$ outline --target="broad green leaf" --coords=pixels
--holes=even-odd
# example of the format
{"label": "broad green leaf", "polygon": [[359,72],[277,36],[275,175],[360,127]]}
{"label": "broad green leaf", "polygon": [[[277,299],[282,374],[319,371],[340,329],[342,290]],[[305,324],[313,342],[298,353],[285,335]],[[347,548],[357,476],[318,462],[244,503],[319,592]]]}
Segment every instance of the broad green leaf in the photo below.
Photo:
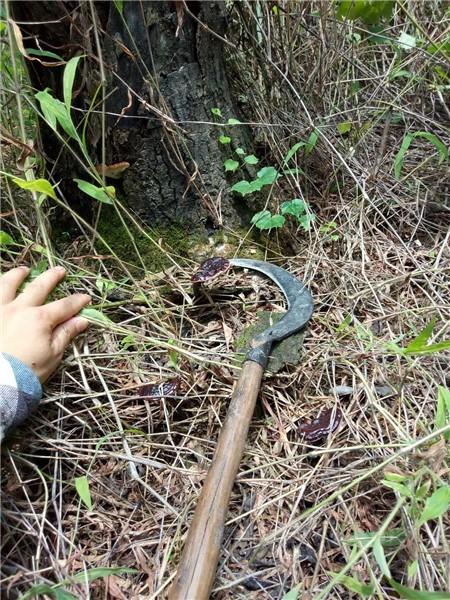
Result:
{"label": "broad green leaf", "polygon": [[241,180],[243,181],[238,182],[231,187],[231,191],[236,192],[244,196],[255,191],[252,187],[252,186],[250,182],[246,180]]}
{"label": "broad green leaf", "polygon": [[59,61],[64,62],[65,62],[63,58],[59,55],[49,51],[46,51],[33,48],[28,48],[27,47],[26,52],[28,55],[41,57],[48,58],[52,58]]}
{"label": "broad green leaf", "polygon": [[94,567],[86,571],[82,571],[70,578],[70,581],[77,583],[82,583],[86,581],[86,580],[90,582],[94,581],[97,579],[114,575],[130,574],[139,573],[136,569],[125,567]]}
{"label": "broad green leaf", "polygon": [[68,113],[70,115],[72,99],[72,93],[74,80],[78,64],[82,56],[77,56],[70,59],[67,63],[64,70],[63,81],[63,93],[65,105]]}
{"label": "broad green leaf", "polygon": [[419,519],[419,526],[430,520],[438,518],[448,511],[450,504],[450,486],[442,486],[435,491],[427,500],[424,508]]}
{"label": "broad green leaf", "polygon": [[316,128],[310,135],[306,144],[305,150],[305,154],[308,155],[312,152],[315,147],[316,144],[319,136],[319,132]]}
{"label": "broad green leaf", "polygon": [[397,78],[401,78],[404,77],[410,79],[416,77],[411,72],[404,69],[394,69],[393,71],[389,73],[389,80],[393,80]]}
{"label": "broad green leaf", "polygon": [[85,475],[75,478],[75,487],[78,494],[81,499],[88,509],[88,510],[92,511],[93,507],[89,486],[89,482],[86,476]]}
{"label": "broad green leaf", "polygon": [[238,125],[242,123],[237,119],[235,118],[229,118],[227,122],[228,125]]}
{"label": "broad green leaf", "polygon": [[73,179],[77,184],[78,188],[86,194],[103,203],[108,204],[113,204],[113,197],[115,197],[115,188],[112,186],[106,186],[104,189],[96,186],[89,182],[83,180],[77,179]]}
{"label": "broad green leaf", "polygon": [[364,584],[357,579],[351,576],[341,575],[338,573],[329,572],[329,576],[335,577],[339,576],[339,583],[346,587],[350,591],[359,594],[363,598],[369,597],[373,595],[374,591],[373,585],[368,584]]}
{"label": "broad green leaf", "polygon": [[425,346],[428,340],[432,334],[436,321],[434,318],[405,348],[403,349],[407,353],[411,353]]}
{"label": "broad green leaf", "polygon": [[398,46],[405,50],[410,50],[416,47],[417,41],[415,37],[403,31],[400,35],[397,41]]}
{"label": "broad green leaf", "polygon": [[439,164],[448,159],[448,151],[445,145],[436,135],[429,132],[421,131],[407,134],[404,138],[398,153],[394,161],[394,174],[396,179],[400,179],[401,172],[403,167],[404,157],[412,142],[417,137],[422,137],[434,145],[439,155]]}
{"label": "broad green leaf", "polygon": [[45,594],[56,600],[78,600],[78,597],[64,590],[60,587],[54,586],[47,584],[37,584],[28,589],[25,593],[20,596],[19,600],[30,600],[34,598],[42,598]]}
{"label": "broad green leaf", "polygon": [[261,190],[264,184],[261,180],[257,179],[256,180],[250,181],[243,180],[232,186],[231,190],[239,193],[243,196],[253,192]]}
{"label": "broad green leaf", "polygon": [[[450,423],[450,390],[439,385],[438,390],[437,406],[436,410],[435,425],[436,429],[439,429]],[[446,440],[450,439],[450,432],[446,432],[444,436]]]}
{"label": "broad green leaf", "polygon": [[95,281],[95,285],[100,294],[108,294],[117,287],[116,283],[108,279],[103,278],[99,276]]}
{"label": "broad green leaf", "polygon": [[259,161],[259,159],[254,155],[247,155],[246,157],[245,155],[244,161],[248,164],[252,165],[256,165]]}
{"label": "broad green leaf", "polygon": [[39,101],[42,112],[47,123],[55,131],[57,131],[56,123],[58,122],[65,132],[73,139],[78,141],[78,136],[70,116],[65,105],[59,100],[55,98],[46,90],[35,93],[35,97]]}
{"label": "broad green leaf", "polygon": [[412,562],[408,564],[407,569],[407,573],[408,577],[412,578],[413,577],[416,575],[418,570],[419,564],[418,560],[413,560]]}
{"label": "broad green leaf", "polygon": [[288,592],[287,593],[283,595],[282,600],[298,600],[299,598],[301,584],[298,584]]}
{"label": "broad green leaf", "polygon": [[265,230],[269,229],[276,228],[283,226],[285,219],[282,215],[272,215],[269,210],[264,210],[257,213],[252,217],[251,221],[257,228],[261,230]]}
{"label": "broad green leaf", "polygon": [[46,91],[37,92],[35,95],[36,99],[39,101],[41,110],[43,114],[45,120],[52,130],[56,132],[57,130],[57,122],[55,106],[57,106],[54,102],[55,99]]}
{"label": "broad green leaf", "polygon": [[296,199],[289,201],[284,202],[281,206],[281,212],[284,216],[284,214],[289,214],[297,217],[305,212],[305,202],[301,199]]}
{"label": "broad green leaf", "polygon": [[385,480],[382,480],[382,483],[387,487],[392,489],[396,491],[403,497],[413,497],[413,494],[409,488],[402,484],[397,482]]}
{"label": "broad green leaf", "polygon": [[20,187],[27,190],[38,193],[42,193],[56,200],[56,195],[54,190],[52,186],[48,180],[44,179],[39,179],[28,181],[20,178],[14,177],[13,182]]}
{"label": "broad green leaf", "polygon": [[393,472],[386,472],[385,475],[385,479],[389,481],[392,481],[400,483],[407,481],[410,478],[406,475],[405,475]]}
{"label": "broad green leaf", "polygon": [[298,216],[297,219],[298,222],[305,231],[309,231],[311,227],[312,222],[313,223],[315,219],[315,215],[309,213],[302,216]]}
{"label": "broad green leaf", "polygon": [[423,355],[428,355],[447,350],[450,350],[450,340],[444,340],[444,341],[431,344],[422,347],[422,348],[414,350],[413,352],[409,352],[406,354]]}
{"label": "broad green leaf", "polygon": [[270,211],[266,210],[264,210],[254,214],[251,220],[251,223],[256,225],[260,220],[264,221],[271,218],[272,215],[271,215]]}
{"label": "broad green leaf", "polygon": [[229,144],[231,142],[231,138],[229,136],[221,135],[218,139],[221,144]]}
{"label": "broad green leaf", "polygon": [[220,109],[215,107],[213,108],[211,108],[211,112],[214,116],[221,117],[222,117],[222,114]]}
{"label": "broad green leaf", "polygon": [[422,355],[431,354],[450,349],[450,340],[446,340],[430,344],[426,344],[432,334],[435,324],[435,320],[433,320],[421,331],[417,337],[413,340],[404,348],[400,348],[398,353],[405,355]]}
{"label": "broad green leaf", "polygon": [[284,160],[284,163],[288,163],[289,161],[295,154],[300,148],[306,145],[306,142],[302,141],[300,141],[293,145],[288,152]]}
{"label": "broad green leaf", "polygon": [[93,308],[83,308],[78,314],[83,317],[91,321],[98,323],[111,324],[112,322],[108,317],[98,310]]}
{"label": "broad green leaf", "polygon": [[[383,535],[378,539],[384,548],[393,548],[398,547],[405,540],[405,533],[403,529],[399,527],[400,528],[395,528],[385,531]],[[345,543],[353,545],[356,544],[360,545],[365,543],[373,538],[377,535],[377,532],[357,532],[352,536],[345,540]]]}
{"label": "broad green leaf", "polygon": [[387,577],[391,576],[384,552],[383,546],[380,540],[376,539],[372,546],[372,550],[375,559],[377,563],[380,568],[382,574]]}
{"label": "broad green leaf", "polygon": [[278,228],[283,226],[285,222],[285,217],[281,215],[273,215],[270,220],[269,226],[271,226],[268,228]]}
{"label": "broad green leaf", "polygon": [[424,499],[424,498],[428,496],[431,485],[431,480],[427,480],[415,490],[415,494],[414,494],[416,501],[419,500],[419,501]]}
{"label": "broad green leaf", "polygon": [[245,154],[245,150],[244,149],[239,147],[235,149],[235,153],[241,156]]}
{"label": "broad green leaf", "polygon": [[6,246],[10,245],[15,244],[15,242],[11,235],[3,231],[0,231],[0,246]]}
{"label": "broad green leaf", "polygon": [[41,259],[37,264],[32,267],[28,280],[31,281],[33,280],[41,274],[46,270],[48,269],[48,261],[45,259]]}
{"label": "broad green leaf", "polygon": [[338,124],[337,125],[337,129],[338,133],[343,134],[347,133],[352,129],[352,125],[353,125],[351,121],[345,121]]}
{"label": "broad green leaf", "polygon": [[449,592],[433,591],[423,591],[417,590],[404,586],[392,579],[389,579],[389,583],[399,595],[401,599],[410,600],[449,600]]}
{"label": "broad green leaf", "polygon": [[392,0],[341,0],[337,12],[337,18],[354,20],[359,18],[367,24],[377,23],[382,19],[389,20],[392,16],[395,2]]}
{"label": "broad green leaf", "polygon": [[271,166],[262,168],[257,174],[257,179],[264,185],[269,185],[274,183],[278,176],[277,170],[274,167]]}
{"label": "broad green leaf", "polygon": [[131,347],[136,345],[136,338],[131,334],[130,334],[126,336],[120,341],[120,344],[125,350]]}
{"label": "broad green leaf", "polygon": [[98,567],[81,571],[73,576],[66,579],[62,582],[54,585],[44,584],[40,584],[34,585],[21,595],[19,600],[30,600],[33,598],[41,598],[45,593],[56,600],[77,600],[78,597],[62,589],[62,586],[74,583],[82,583],[95,581],[97,579],[113,575],[132,574],[137,573],[137,570],[125,567]]}
{"label": "broad green leaf", "polygon": [[239,163],[236,161],[232,159],[227,159],[224,163],[225,172],[232,172],[236,171],[239,167]]}

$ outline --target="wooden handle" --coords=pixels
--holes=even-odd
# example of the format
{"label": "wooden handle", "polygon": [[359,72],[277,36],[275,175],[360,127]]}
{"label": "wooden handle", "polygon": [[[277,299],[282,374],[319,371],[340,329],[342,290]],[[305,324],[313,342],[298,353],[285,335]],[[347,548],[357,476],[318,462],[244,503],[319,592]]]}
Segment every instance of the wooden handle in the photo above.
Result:
{"label": "wooden handle", "polygon": [[263,368],[256,362],[248,361],[243,364],[242,372],[233,394],[227,415],[219,437],[215,454],[204,484],[185,543],[184,549],[174,582],[169,592],[169,600],[206,600],[209,596],[214,580],[229,502],[232,489],[243,453],[249,426],[252,417],[262,378]]}

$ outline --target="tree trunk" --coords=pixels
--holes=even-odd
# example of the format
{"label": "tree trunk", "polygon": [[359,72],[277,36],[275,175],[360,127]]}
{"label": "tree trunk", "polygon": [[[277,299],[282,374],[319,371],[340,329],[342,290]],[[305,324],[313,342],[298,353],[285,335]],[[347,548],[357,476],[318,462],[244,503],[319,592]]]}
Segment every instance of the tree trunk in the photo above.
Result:
{"label": "tree trunk", "polygon": [[[224,4],[219,1],[187,2],[153,1],[111,2],[25,2],[12,2],[14,18],[18,21],[28,48],[33,46],[58,53],[66,59],[81,53],[86,55],[75,83],[76,96],[72,104],[83,111],[87,110],[99,84],[102,61],[106,80],[105,95],[106,99],[105,160],[107,165],[125,161],[130,164],[122,179],[125,203],[151,226],[182,224],[192,229],[210,230],[223,224],[233,226],[249,220],[249,211],[242,199],[234,199],[229,191],[230,185],[224,174],[223,161],[231,156],[232,146],[249,148],[249,135],[245,125],[226,130],[232,139],[232,145],[220,145],[217,138],[225,131],[213,123],[238,116],[227,79],[223,37],[227,23]],[[38,90],[49,86],[60,99],[63,67],[48,67],[34,61],[29,63],[32,83]],[[102,163],[102,133],[100,112],[89,116],[89,150],[95,163]],[[56,164],[55,175],[69,186],[77,173],[77,165],[67,156]],[[42,141],[45,154],[54,160],[60,151],[52,136],[44,129]],[[91,6],[95,6],[95,23],[101,47],[100,62],[94,32]],[[221,108],[223,119],[215,118],[210,111],[214,107]],[[96,109],[101,110],[98,94]],[[75,190],[68,186],[71,198]]]}

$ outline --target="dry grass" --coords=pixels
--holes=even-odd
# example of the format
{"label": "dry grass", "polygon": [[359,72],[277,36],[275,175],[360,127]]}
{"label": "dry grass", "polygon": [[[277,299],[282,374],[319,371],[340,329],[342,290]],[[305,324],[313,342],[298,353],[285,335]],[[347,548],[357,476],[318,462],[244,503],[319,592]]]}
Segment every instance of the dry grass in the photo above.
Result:
{"label": "dry grass", "polygon": [[[381,482],[388,469],[434,487],[448,479],[448,455],[443,436],[434,434],[438,385],[448,386],[448,352],[406,359],[387,350],[387,342],[410,340],[435,316],[435,340],[448,338],[450,263],[445,165],[438,166],[434,148],[419,138],[407,154],[401,181],[393,179],[392,165],[405,131],[428,130],[448,142],[448,111],[442,95],[431,85],[435,66],[446,62],[419,49],[395,59],[396,47],[351,43],[351,24],[337,23],[329,5],[312,5],[321,11],[313,17],[310,3],[279,2],[285,11],[275,27],[268,3],[252,3],[233,8],[232,17],[239,22],[241,49],[229,58],[245,64],[260,85],[248,86],[244,77],[235,84],[247,97],[246,111],[267,164],[281,162],[290,146],[320,125],[322,134],[315,150],[308,158],[298,154],[298,164],[307,175],[291,175],[267,200],[273,208],[288,197],[306,197],[318,220],[309,234],[292,228],[280,235],[279,263],[310,285],[316,309],[307,332],[302,363],[266,378],[232,498],[214,598],[280,598],[297,584],[300,599],[359,598],[332,576],[343,572],[374,586],[374,598],[396,598],[365,538],[352,551],[351,536],[395,529],[401,537],[385,550],[393,578],[414,588],[450,591],[448,515],[418,528],[410,502]],[[277,290],[261,279],[237,271],[196,297],[189,280],[195,265],[175,259],[170,271],[121,285],[123,300],[105,302],[94,286],[98,274],[108,277],[104,264],[91,258],[86,240],[79,239],[60,257],[73,277],[64,285],[90,291],[115,325],[93,328],[70,350],[59,373],[50,381],[40,410],[2,449],[2,583],[5,597],[15,598],[33,584],[61,582],[80,572],[99,566],[132,567],[139,572],[64,586],[79,598],[161,598],[173,577],[184,538],[214,447],[237,374],[231,363],[234,340],[261,309],[284,306]],[[408,3],[406,15],[400,8],[388,33],[395,39],[415,19],[434,42],[442,40],[446,25],[439,2]],[[297,433],[298,424],[314,419],[324,407],[340,407],[344,416],[338,430],[321,444],[309,446]],[[143,396],[140,386],[176,377],[183,381],[177,398],[153,399]],[[36,230],[29,208],[18,203],[14,191],[9,200],[17,226],[31,240]],[[74,478],[88,477],[94,509],[88,511],[74,489]],[[25,247],[17,257],[10,252],[2,268],[19,261],[36,261],[36,251]],[[414,73],[414,79],[391,78],[394,66]],[[351,135],[338,135],[336,124],[352,120]],[[319,226],[336,222],[335,240]],[[259,18],[261,42],[255,43],[255,18]],[[356,98],[350,91],[355,80],[363,82]],[[419,561],[415,574],[406,570],[413,560]],[[132,302],[141,291],[149,303]],[[131,334],[134,338],[129,348],[122,340]],[[117,280],[120,266],[110,276]]]}

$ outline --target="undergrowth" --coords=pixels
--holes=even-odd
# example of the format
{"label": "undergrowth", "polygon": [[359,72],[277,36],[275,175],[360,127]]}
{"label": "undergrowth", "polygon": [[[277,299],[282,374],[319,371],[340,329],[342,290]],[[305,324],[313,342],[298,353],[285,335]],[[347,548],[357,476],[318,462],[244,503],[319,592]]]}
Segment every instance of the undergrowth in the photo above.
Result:
{"label": "undergrowth", "polygon": [[[72,345],[58,374],[50,381],[39,411],[2,447],[2,588],[6,598],[161,598],[173,579],[187,529],[238,372],[232,359],[235,343],[262,310],[285,310],[280,292],[260,279],[234,272],[196,295],[189,280],[199,258],[214,254],[270,258],[306,282],[314,295],[315,311],[305,337],[302,361],[265,379],[232,499],[214,592],[216,598],[352,599],[357,598],[448,598],[450,395],[448,377],[449,285],[448,122],[449,16],[442,2],[278,2],[228,3],[230,27],[224,45],[243,119],[222,119],[226,107],[210,107],[230,190],[238,198],[258,193],[265,206],[250,219],[244,232],[225,227],[220,239],[200,242],[184,231],[180,246],[165,233],[146,226],[93,163],[84,134],[93,107],[86,107],[80,127],[71,121],[73,81],[83,58],[79,54],[67,63],[63,103],[53,90],[32,90],[23,64],[34,59],[59,61],[58,53],[47,48],[32,56],[6,11],[2,14],[2,230],[0,237],[3,271],[19,263],[31,264],[34,276],[48,266],[61,262],[70,273],[58,293],[85,291],[94,296],[91,331]],[[94,208],[90,220],[63,196],[39,148],[38,115],[77,157],[84,175],[73,179]],[[332,407],[343,413],[339,428],[319,443],[307,443],[298,429]],[[142,390],[144,385],[177,380],[174,396],[156,399]],[[236,146],[233,133],[242,123],[251,128],[254,148]],[[53,215],[61,214],[75,225],[55,241]]]}

